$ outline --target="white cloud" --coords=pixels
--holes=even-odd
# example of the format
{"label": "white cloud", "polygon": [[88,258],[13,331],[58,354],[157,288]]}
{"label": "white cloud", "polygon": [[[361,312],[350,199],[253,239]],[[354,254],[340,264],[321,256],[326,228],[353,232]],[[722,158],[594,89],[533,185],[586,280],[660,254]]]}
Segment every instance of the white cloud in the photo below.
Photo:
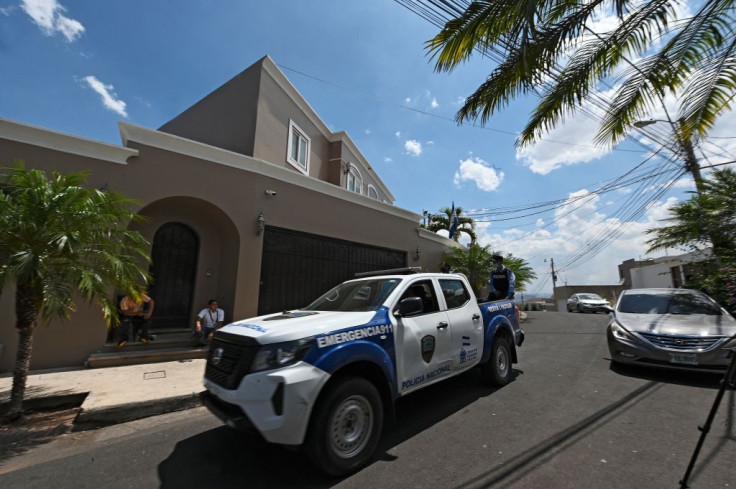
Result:
{"label": "white cloud", "polygon": [[431,108],[434,109],[438,107],[439,107],[439,105],[435,97],[433,97],[430,104]]}
{"label": "white cloud", "polygon": [[417,157],[422,153],[422,146],[420,142],[415,140],[407,140],[404,145],[404,148],[408,154]]}
{"label": "white cloud", "polygon": [[459,106],[465,105],[466,97],[458,97],[454,103],[454,105]]}
{"label": "white cloud", "polygon": [[364,131],[366,135],[370,135],[372,131],[369,129],[365,129]]}
{"label": "white cloud", "polygon": [[395,137],[398,138],[402,137],[401,136],[401,132],[400,131],[396,131],[395,133]]}
{"label": "white cloud", "polygon": [[126,103],[118,98],[114,91],[113,85],[106,85],[93,76],[85,76],[83,79],[88,85],[91,88],[102,97],[103,105],[110,110],[115,112],[124,117],[127,117],[126,107]]}
{"label": "white cloud", "polygon": [[8,7],[0,7],[0,13],[6,16],[10,16],[11,13],[15,10],[16,6],[12,5]]}
{"label": "white cloud", "polygon": [[544,220],[540,218],[536,221],[536,225],[537,227],[541,227],[544,226],[545,222]]}
{"label": "white cloud", "polygon": [[454,176],[454,184],[459,185],[465,181],[471,181],[475,183],[478,189],[485,191],[494,191],[499,187],[504,177],[504,172],[498,172],[481,159],[476,157],[460,161],[459,167]]}
{"label": "white cloud", "polygon": [[406,97],[404,101],[406,104],[410,104],[412,101],[413,100],[409,97]]}
{"label": "white cloud", "polygon": [[22,0],[21,7],[31,18],[35,24],[39,26],[46,36],[50,36],[58,32],[64,36],[68,42],[72,42],[83,34],[85,30],[84,26],[78,21],[65,16],[66,8],[60,4],[57,0]]}
{"label": "white cloud", "polygon": [[384,156],[383,161],[389,163],[393,161],[394,160],[390,157],[385,157]]}
{"label": "white cloud", "polygon": [[432,146],[436,143],[432,140],[427,140],[425,144],[429,146]]}
{"label": "white cloud", "polygon": [[[673,196],[665,201],[657,201],[648,207],[640,220],[624,222],[603,212],[600,207],[605,205],[599,196],[583,190],[570,194],[567,204],[557,209],[553,219],[542,228],[530,230],[514,228],[495,231],[492,225],[476,226],[479,244],[488,245],[495,251],[509,252],[526,260],[536,271],[539,278],[526,289],[530,292],[551,292],[550,268],[549,259],[553,257],[558,274],[558,287],[566,281],[569,285],[616,284],[620,281],[617,265],[627,259],[647,257],[646,230],[663,226],[662,220],[670,215],[669,208],[678,201]],[[570,263],[575,256],[593,250],[597,243],[596,239],[604,229],[621,231],[620,235],[608,246],[587,261],[583,258]],[[614,208],[604,207],[607,212],[612,212]],[[664,251],[653,256],[663,255]]]}

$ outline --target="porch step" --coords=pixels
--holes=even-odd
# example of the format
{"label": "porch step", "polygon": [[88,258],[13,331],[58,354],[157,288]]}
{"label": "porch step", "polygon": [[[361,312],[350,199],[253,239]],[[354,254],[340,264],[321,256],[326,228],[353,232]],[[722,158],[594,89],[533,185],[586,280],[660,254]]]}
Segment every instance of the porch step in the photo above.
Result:
{"label": "porch step", "polygon": [[94,353],[89,356],[86,363],[88,368],[95,368],[142,364],[202,358],[206,358],[208,347],[190,347],[188,348],[167,348],[163,349],[151,348],[144,350],[130,350],[126,351],[124,348],[112,353]]}
{"label": "porch step", "polygon": [[196,346],[197,338],[193,338],[191,330],[185,329],[174,330],[152,331],[148,333],[156,338],[145,344],[138,341],[129,341],[124,347],[119,348],[113,343],[106,344],[99,350],[89,356],[86,362],[87,367],[94,368],[131,365],[201,358],[205,358],[207,353],[207,347]]}
{"label": "porch step", "polygon": [[[153,331],[148,334],[156,338],[148,343],[141,343],[137,341],[130,341],[123,347],[123,351],[142,351],[155,349],[158,350],[163,349],[195,347],[197,339],[192,337],[192,332],[188,330],[171,332],[159,332]],[[112,353],[122,351],[114,343],[107,343],[96,353]]]}

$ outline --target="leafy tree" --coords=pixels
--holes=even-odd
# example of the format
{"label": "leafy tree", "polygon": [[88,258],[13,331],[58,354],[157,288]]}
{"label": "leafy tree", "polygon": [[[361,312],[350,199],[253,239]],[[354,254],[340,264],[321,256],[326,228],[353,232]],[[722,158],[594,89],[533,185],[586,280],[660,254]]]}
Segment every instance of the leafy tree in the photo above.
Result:
{"label": "leafy tree", "polygon": [[[623,139],[635,123],[648,116],[654,107],[663,106],[664,95],[671,92],[679,97],[679,113],[671,120],[676,146],[690,157],[688,143],[696,132],[703,136],[729,108],[736,91],[736,39],[733,34],[734,16],[733,0],[715,0],[701,3],[692,16],[674,21],[678,0],[655,0],[648,2],[624,0],[563,1],[517,0],[507,1],[480,0],[472,2],[462,14],[448,21],[442,31],[426,43],[428,53],[435,61],[436,71],[451,71],[477,51],[483,53],[495,48],[501,51],[503,60],[476,91],[468,97],[455,116],[458,122],[480,119],[481,125],[515,97],[527,95],[547,83],[540,101],[520,136],[518,145],[530,145],[593,98],[599,82],[612,76],[619,67],[625,68],[621,84],[609,104],[598,134],[598,143],[616,143]],[[619,24],[608,32],[594,32],[588,27],[596,15],[609,10],[619,18]],[[698,183],[697,166],[691,161],[686,165]]]}
{"label": "leafy tree", "polygon": [[[476,242],[477,236],[475,232],[475,224],[473,219],[465,215],[461,207],[455,207],[455,211],[458,218],[458,227],[456,232],[452,239],[457,242],[462,232],[471,238],[471,244]],[[434,232],[441,230],[445,230],[449,231],[451,223],[452,211],[451,207],[444,207],[436,214],[430,215],[430,219],[426,229]]]}
{"label": "leafy tree", "polygon": [[[466,275],[472,287],[476,297],[480,297],[481,290],[488,282],[492,264],[492,252],[489,245],[482,247],[475,242],[466,248],[455,248],[444,255],[444,259],[454,271]],[[516,277],[516,290],[521,292],[525,290],[526,285],[536,278],[536,274],[524,259],[507,254],[504,260],[504,264],[513,271]]]}
{"label": "leafy tree", "polygon": [[8,417],[14,419],[20,418],[31,357],[33,333],[39,319],[47,322],[53,319],[68,320],[76,309],[76,301],[97,302],[109,326],[117,323],[117,308],[112,296],[113,288],[139,296],[149,278],[148,273],[137,263],[149,261],[146,241],[139,232],[128,230],[125,225],[141,218],[129,209],[134,201],[114,192],[85,188],[87,175],[83,173],[61,174],[54,172],[49,176],[41,170],[27,170],[20,161],[14,169],[5,169],[0,194],[0,290],[9,285],[15,285],[15,303],[16,325],[19,336]]}

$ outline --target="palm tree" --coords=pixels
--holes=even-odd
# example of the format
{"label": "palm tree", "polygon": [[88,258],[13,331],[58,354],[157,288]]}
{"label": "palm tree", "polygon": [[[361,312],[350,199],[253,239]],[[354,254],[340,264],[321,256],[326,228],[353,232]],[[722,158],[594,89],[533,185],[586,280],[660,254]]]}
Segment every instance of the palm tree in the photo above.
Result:
{"label": "palm tree", "polygon": [[112,296],[114,288],[138,297],[150,277],[138,263],[148,262],[147,243],[139,232],[128,230],[125,225],[141,218],[129,209],[134,201],[114,192],[85,188],[86,173],[76,173],[65,175],[53,172],[49,178],[45,172],[38,170],[27,170],[20,161],[14,169],[6,169],[0,192],[0,290],[11,284],[15,286],[15,310],[19,341],[16,358],[8,417],[14,419],[20,418],[31,357],[33,332],[38,320],[69,319],[76,308],[76,301],[80,298],[89,303],[97,302],[109,326],[117,322],[117,308]]}
{"label": "palm tree", "polygon": [[472,243],[466,248],[454,248],[449,252],[444,255],[443,260],[447,262],[453,271],[466,275],[476,297],[480,297],[481,290],[488,280],[492,262],[492,253],[487,246],[482,247],[476,243]]}
{"label": "palm tree", "polygon": [[515,290],[518,292],[522,292],[526,291],[526,286],[538,277],[529,264],[522,258],[516,257],[509,253],[504,258],[504,265],[515,273],[516,283]]}
{"label": "palm tree", "polygon": [[[481,289],[488,283],[492,264],[492,255],[501,253],[494,253],[488,245],[482,247],[475,242],[466,248],[455,248],[444,255],[443,260],[447,262],[453,271],[465,274],[472,286],[476,297],[480,297]],[[524,291],[527,284],[538,277],[525,260],[507,253],[503,264],[514,272],[516,279],[516,290],[520,292]]]}
{"label": "palm tree", "polygon": [[[465,215],[461,207],[455,207],[455,212],[458,219],[458,225],[457,230],[452,239],[457,242],[459,239],[460,232],[470,236],[471,244],[476,242],[477,236],[475,232],[475,224],[473,219]],[[430,219],[428,224],[427,229],[433,232],[446,229],[449,233],[452,217],[452,209],[449,207],[444,207],[436,214],[430,215]]]}
{"label": "palm tree", "polygon": [[[529,145],[595,97],[599,82],[610,77],[619,66],[626,68],[622,83],[609,105],[600,127],[597,142],[615,144],[623,139],[635,123],[648,116],[656,105],[664,107],[663,99],[666,93],[677,94],[679,102],[679,114],[674,117],[667,116],[673,128],[673,146],[685,155],[686,165],[697,181],[696,167],[690,159],[687,144],[695,133],[704,135],[729,108],[736,91],[736,43],[733,0],[715,0],[702,3],[692,16],[674,21],[674,14],[679,0],[655,0],[648,2],[625,0],[608,0],[551,2],[522,0],[503,1],[482,0],[472,2],[463,13],[448,21],[440,33],[426,43],[428,54],[436,60],[436,71],[451,71],[477,51],[499,50],[503,59],[482,85],[467,99],[456,115],[457,122],[480,119],[481,124],[516,97],[527,95],[547,83],[539,103],[517,141],[520,146]],[[617,15],[620,24],[608,32],[593,32],[588,26],[595,16],[608,8]],[[659,48],[653,55],[648,53],[652,47]]]}
{"label": "palm tree", "polygon": [[[676,204],[670,208],[671,217],[665,220],[669,224],[662,227],[648,230],[647,233],[654,236],[646,243],[650,246],[649,252],[667,248],[686,247],[696,250],[711,246],[716,256],[726,258],[733,254],[736,247],[736,171],[729,169],[720,169],[713,172],[708,179],[703,181],[703,192],[692,197],[688,200]],[[712,236],[718,236],[719,240],[714,240]]]}

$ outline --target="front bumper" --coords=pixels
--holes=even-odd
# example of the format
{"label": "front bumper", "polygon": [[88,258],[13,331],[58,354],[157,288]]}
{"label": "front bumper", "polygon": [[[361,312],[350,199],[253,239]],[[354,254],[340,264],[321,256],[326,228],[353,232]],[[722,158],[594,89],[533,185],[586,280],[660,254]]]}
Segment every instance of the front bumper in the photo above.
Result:
{"label": "front bumper", "polygon": [[[608,346],[612,361],[623,364],[670,369],[722,373],[726,371],[734,354],[733,350],[717,347],[707,351],[670,349],[657,347],[643,340],[636,339],[634,340],[622,339],[614,335],[610,327],[607,331]],[[686,357],[689,361],[693,359],[695,363],[683,362]]]}
{"label": "front bumper", "polygon": [[580,303],[580,306],[583,312],[607,312],[606,307],[610,307],[611,306],[605,305],[594,305],[590,304]]}
{"label": "front bumper", "polygon": [[266,441],[286,445],[299,445],[303,443],[312,409],[322,387],[329,378],[329,374],[311,365],[301,362],[292,366],[280,369],[249,374],[244,377],[237,388],[233,390],[226,389],[205,377],[204,385],[208,392],[203,399],[208,409],[230,426],[247,432],[255,430],[261,434]]}

